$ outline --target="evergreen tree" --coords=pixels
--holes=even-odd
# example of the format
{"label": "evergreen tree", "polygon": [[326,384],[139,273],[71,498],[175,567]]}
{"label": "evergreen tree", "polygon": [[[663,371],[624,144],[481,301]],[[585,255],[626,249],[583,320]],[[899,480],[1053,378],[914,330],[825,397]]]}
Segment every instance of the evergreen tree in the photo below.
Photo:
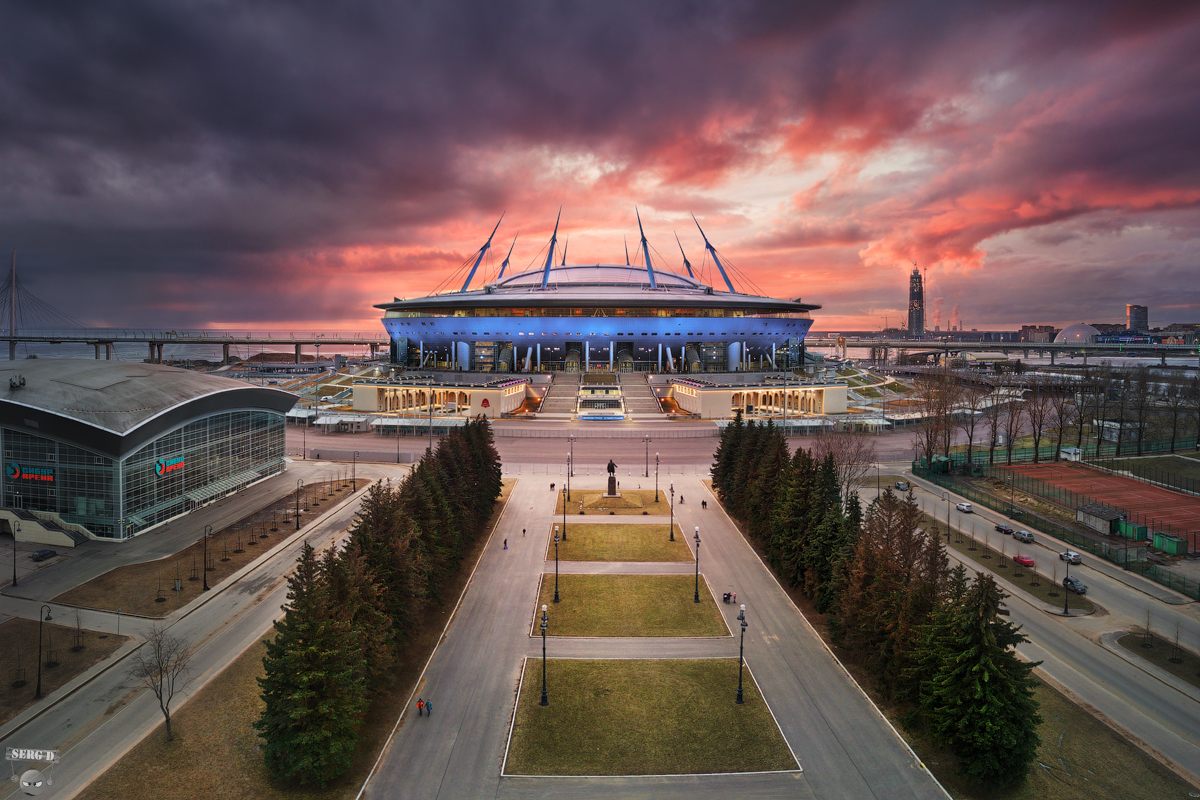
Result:
{"label": "evergreen tree", "polygon": [[718,496],[723,498],[727,491],[738,452],[744,441],[745,423],[740,408],[736,413],[733,423],[723,428],[715,455],[711,473],[714,488]]}
{"label": "evergreen tree", "polygon": [[936,735],[957,754],[962,771],[980,784],[1004,786],[1022,782],[1036,754],[1040,717],[1033,693],[1035,682],[1031,671],[1039,664],[1023,662],[1016,657],[1014,646],[1027,640],[1018,627],[997,614],[1004,596],[991,575],[978,574],[958,607],[941,624],[940,643],[933,645],[942,655],[939,666],[922,697],[922,707]]}
{"label": "evergreen tree", "polygon": [[324,786],[349,769],[356,746],[359,727],[367,706],[365,656],[352,626],[332,610],[328,588],[324,583],[314,550],[305,542],[295,571],[289,578],[288,602],[282,618],[275,623],[275,637],[267,643],[263,677],[258,679],[265,708],[255,726],[263,740],[265,763],[273,778],[294,784]]}
{"label": "evergreen tree", "polygon": [[369,685],[376,683],[384,677],[393,660],[394,629],[385,604],[385,592],[365,558],[355,546],[349,545],[339,553],[334,547],[326,551],[321,563],[322,574],[329,590],[329,600],[333,613],[350,624],[363,652],[365,672]]}

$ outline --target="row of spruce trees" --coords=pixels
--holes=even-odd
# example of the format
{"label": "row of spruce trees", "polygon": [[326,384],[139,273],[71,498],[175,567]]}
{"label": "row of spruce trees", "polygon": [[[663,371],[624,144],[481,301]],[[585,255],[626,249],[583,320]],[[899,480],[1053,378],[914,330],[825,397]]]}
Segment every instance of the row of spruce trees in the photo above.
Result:
{"label": "row of spruce trees", "polygon": [[399,484],[377,483],[366,492],[344,548],[331,548],[319,557],[306,542],[289,583],[288,601],[263,660],[265,674],[258,680],[265,707],[257,724],[266,764],[272,778],[291,785],[324,786],[344,773],[352,763],[362,721],[396,656],[409,645],[422,609],[443,599],[440,595],[456,573],[464,553],[485,531],[502,486],[500,461],[489,424],[481,418],[451,432],[432,453],[428,452]]}
{"label": "row of spruce trees", "polygon": [[713,486],[722,501],[783,582],[802,591],[828,619],[830,634],[846,659],[863,667],[881,696],[908,710],[907,723],[927,730],[958,757],[961,772],[981,784],[1002,785],[1022,781],[1037,751],[1039,717],[1031,665],[1017,659],[1014,648],[1027,638],[1000,613],[1004,595],[990,575],[978,573],[971,579],[961,564],[951,569],[941,538],[924,530],[922,514],[912,497],[885,491],[864,509],[853,487],[841,487],[832,455],[820,460],[801,447],[790,455],[782,433],[771,424],[744,423],[740,416],[723,431],[712,470]]}

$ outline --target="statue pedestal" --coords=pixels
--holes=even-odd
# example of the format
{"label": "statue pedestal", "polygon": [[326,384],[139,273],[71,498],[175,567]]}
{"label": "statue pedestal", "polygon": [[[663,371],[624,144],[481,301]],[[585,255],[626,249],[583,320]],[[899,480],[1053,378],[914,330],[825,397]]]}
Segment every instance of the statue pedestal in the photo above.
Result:
{"label": "statue pedestal", "polygon": [[607,487],[606,497],[615,497],[619,496],[617,489],[617,480],[615,475],[609,475]]}

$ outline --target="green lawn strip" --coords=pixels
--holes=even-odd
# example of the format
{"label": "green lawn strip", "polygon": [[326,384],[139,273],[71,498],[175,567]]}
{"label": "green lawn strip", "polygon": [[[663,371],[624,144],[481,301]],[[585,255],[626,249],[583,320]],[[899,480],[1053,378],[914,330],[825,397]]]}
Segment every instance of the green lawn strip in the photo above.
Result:
{"label": "green lawn strip", "polygon": [[[568,504],[568,515],[573,516],[595,514],[638,515],[646,514],[667,516],[670,512],[669,481],[664,480],[660,481],[658,499],[656,503],[652,476],[648,478],[624,478],[618,496],[613,498],[606,497],[603,489],[572,490],[571,499]],[[563,495],[560,491],[556,505],[556,513],[561,515],[563,510]],[[630,489],[625,487],[638,485],[650,485],[649,489]],[[676,503],[681,502],[681,494],[676,492]]]}
{"label": "green lawn strip", "polygon": [[876,388],[868,386],[856,388],[856,392],[861,395],[866,397],[877,398],[881,396],[880,391]]}
{"label": "green lawn strip", "polygon": [[[1066,573],[1066,564],[1058,559],[1057,554],[1047,553],[997,532],[990,534],[990,541],[1001,549],[986,547],[982,531],[977,533],[974,542],[968,533],[958,532],[950,536],[949,547],[1051,606],[1060,607],[1064,601],[1061,579]],[[1080,613],[1094,613],[1095,605],[1085,596],[1071,594],[1070,610]],[[1037,570],[1019,566],[1011,558],[1019,552],[1034,555],[1037,565]],[[937,533],[945,542],[945,523],[924,514],[929,531]]]}
{"label": "green lawn strip", "polygon": [[[684,539],[681,528],[676,524],[674,542],[670,541],[668,524],[576,523],[568,525],[568,539],[559,543],[558,556],[560,560],[572,561],[655,562],[680,562],[691,561],[693,557]],[[554,559],[554,544],[551,539],[547,552],[547,559]]]}
{"label": "green lawn strip", "polygon": [[694,577],[690,575],[613,575],[563,574],[559,576],[560,603],[553,603],[555,577],[552,572],[544,575],[537,603],[537,617],[542,603],[549,607],[549,635],[572,637],[706,637],[731,635],[702,576],[699,605],[694,602]]}
{"label": "green lawn strip", "polygon": [[1188,798],[1195,789],[1171,771],[1051,686],[1039,681],[1035,690],[1042,722],[1038,729],[1040,744],[1026,781],[1018,786],[1002,791],[980,787],[966,781],[955,767],[956,759],[948,751],[933,744],[926,732],[905,731],[906,736],[921,759],[953,797],[962,800],[1125,800],[1133,798]]}
{"label": "green lawn strip", "polygon": [[1180,478],[1191,482],[1193,489],[1196,482],[1200,482],[1200,460],[1179,455],[1164,455],[1152,457],[1124,458],[1113,462],[1101,461],[1102,465],[1128,471],[1151,480],[1163,482],[1168,485],[1176,485],[1172,478]]}
{"label": "green lawn strip", "polygon": [[1182,647],[1177,648],[1173,639],[1163,638],[1152,633],[1148,636],[1143,632],[1129,632],[1118,638],[1117,642],[1124,650],[1147,662],[1200,689],[1200,656]]}
{"label": "green lawn strip", "polygon": [[738,669],[737,659],[651,660],[574,660],[552,659],[547,662],[548,706],[539,705],[542,663],[537,659],[527,660],[505,768],[509,775],[650,775],[797,770],[797,764],[747,670],[744,682],[744,704],[735,703]]}

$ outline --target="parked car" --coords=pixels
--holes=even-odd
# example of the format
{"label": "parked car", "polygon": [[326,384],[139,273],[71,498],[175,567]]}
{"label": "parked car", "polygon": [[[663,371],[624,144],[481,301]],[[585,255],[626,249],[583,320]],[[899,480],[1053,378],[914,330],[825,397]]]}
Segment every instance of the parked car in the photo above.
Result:
{"label": "parked car", "polygon": [[903,480],[895,482],[895,489],[902,492],[906,492],[910,490],[910,486],[909,482]]}
{"label": "parked car", "polygon": [[1027,543],[1034,543],[1034,538],[1032,533],[1023,529],[1022,530],[1018,530],[1012,534],[1013,538],[1019,541]]}
{"label": "parked car", "polygon": [[961,502],[956,504],[956,509],[963,513],[973,513],[973,507],[971,503],[965,502]]}
{"label": "parked car", "polygon": [[1013,556],[1013,561],[1022,566],[1031,568],[1035,566],[1035,560],[1030,556],[1023,554],[1018,554]]}
{"label": "parked car", "polygon": [[1071,564],[1081,564],[1081,557],[1079,553],[1071,550],[1067,550],[1059,554],[1059,559],[1068,562]]}
{"label": "parked car", "polygon": [[999,523],[995,525],[995,530],[1000,533],[1006,535],[1012,535],[1014,532],[1014,528],[1005,523]]}
{"label": "parked car", "polygon": [[1065,589],[1079,595],[1083,595],[1087,593],[1087,586],[1078,578],[1074,576],[1068,576],[1063,579],[1063,585]]}
{"label": "parked car", "polygon": [[31,554],[31,559],[35,562],[42,562],[58,555],[56,551],[52,549],[39,549]]}

